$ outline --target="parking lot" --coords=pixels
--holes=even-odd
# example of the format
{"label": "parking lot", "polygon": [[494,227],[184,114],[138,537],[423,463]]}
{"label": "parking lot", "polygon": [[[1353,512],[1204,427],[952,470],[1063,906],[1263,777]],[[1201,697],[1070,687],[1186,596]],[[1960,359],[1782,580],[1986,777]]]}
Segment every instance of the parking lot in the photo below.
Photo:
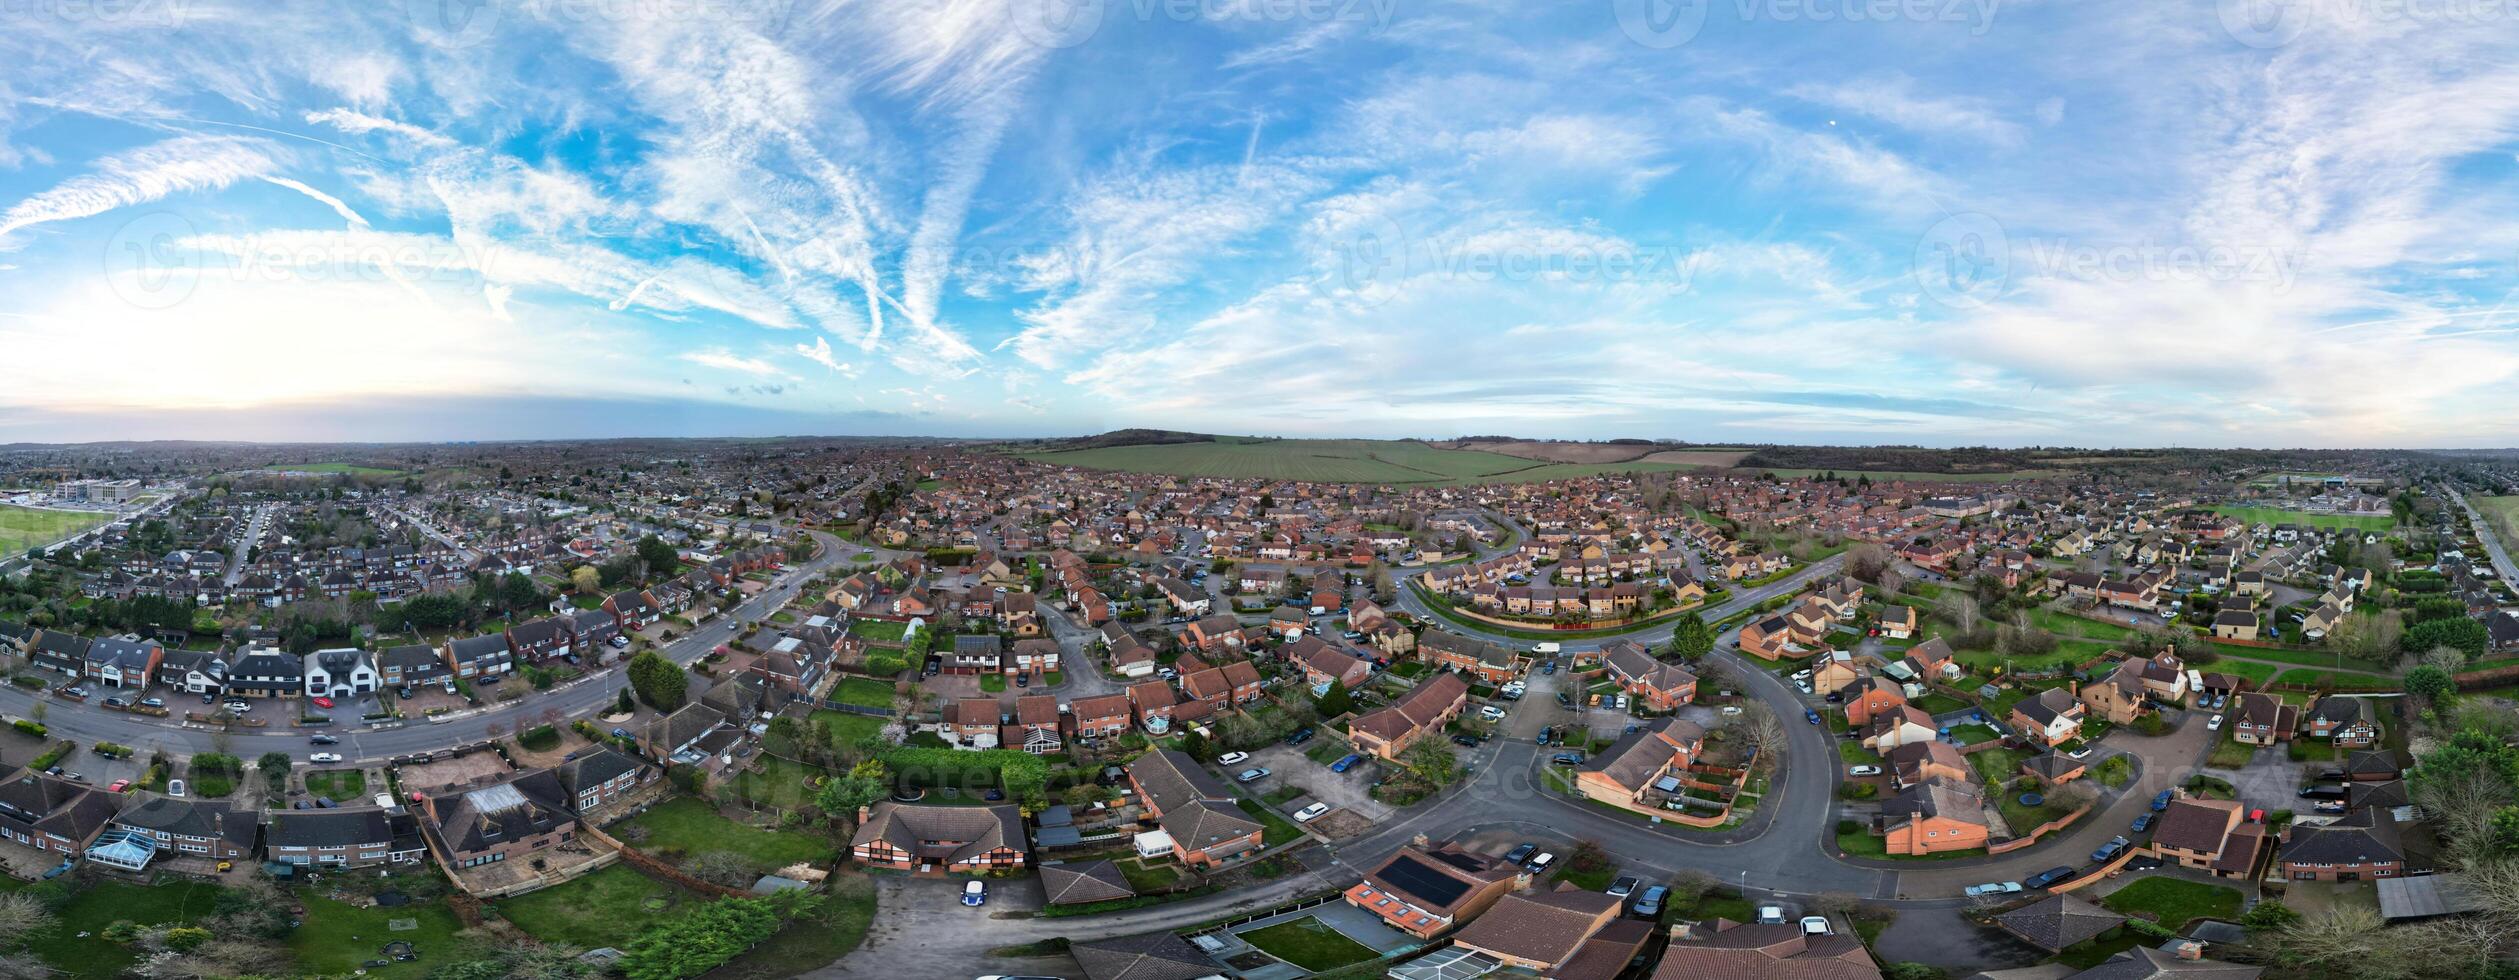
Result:
{"label": "parking lot", "polygon": [[1245,787],[1247,792],[1261,797],[1284,786],[1299,787],[1312,797],[1333,807],[1347,809],[1369,820],[1380,821],[1396,813],[1392,808],[1370,799],[1371,786],[1378,778],[1378,761],[1369,757],[1344,773],[1333,773],[1329,766],[1312,761],[1304,752],[1318,744],[1319,738],[1336,738],[1336,732],[1329,732],[1302,748],[1277,743],[1251,753],[1250,760],[1236,765],[1219,767],[1228,780],[1242,769],[1258,766],[1270,769],[1273,775]]}

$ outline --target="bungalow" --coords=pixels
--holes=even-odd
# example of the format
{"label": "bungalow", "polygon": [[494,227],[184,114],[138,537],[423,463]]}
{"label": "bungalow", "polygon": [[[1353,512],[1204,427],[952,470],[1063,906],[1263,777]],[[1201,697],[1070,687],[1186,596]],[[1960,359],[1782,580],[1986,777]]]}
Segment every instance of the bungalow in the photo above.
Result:
{"label": "bungalow", "polygon": [[1695,723],[1677,718],[1663,718],[1622,736],[1609,747],[1575,769],[1575,789],[1594,801],[1659,817],[1667,809],[1682,809],[1687,773],[1702,751],[1705,730]]}
{"label": "bungalow", "polygon": [[941,870],[952,874],[1016,870],[1025,866],[1030,845],[1020,810],[1012,805],[978,807],[921,805],[882,801],[860,808],[859,825],[851,840],[851,857],[860,864],[903,871]]}
{"label": "bungalow", "polygon": [[1363,881],[1347,889],[1343,896],[1349,905],[1375,914],[1387,925],[1423,940],[1475,918],[1513,891],[1523,871],[1517,866],[1449,844],[1426,847],[1405,847],[1365,874]]}
{"label": "bungalow", "polygon": [[1937,779],[1902,788],[1898,795],[1882,804],[1877,819],[1888,854],[1923,855],[1985,847],[1990,832],[1984,818],[1984,800],[1969,781]]}
{"label": "bungalow", "polygon": [[1392,761],[1424,735],[1436,732],[1458,715],[1467,703],[1467,685],[1457,675],[1446,673],[1421,681],[1394,704],[1357,717],[1349,725],[1349,742],[1357,752]]}
{"label": "bungalow", "polygon": [[2406,854],[2397,823],[2388,809],[2373,807],[2347,813],[2344,817],[2323,825],[2294,824],[2287,832],[2278,859],[2284,879],[2347,882],[2398,876],[2403,873]]}
{"label": "bungalow", "polygon": [[1145,812],[1170,839],[1175,857],[1187,866],[1208,867],[1256,852],[1261,846],[1264,827],[1240,810],[1233,793],[1184,753],[1167,749],[1147,753],[1127,766],[1128,779]]}
{"label": "bungalow", "polygon": [[1615,921],[1626,902],[1620,898],[1561,882],[1556,890],[1504,895],[1492,908],[1454,936],[1455,948],[1481,954],[1508,967],[1556,977],[1596,934]]}
{"label": "bungalow", "polygon": [[1619,641],[1608,646],[1604,657],[1607,675],[1627,693],[1639,699],[1643,705],[1654,711],[1671,711],[1694,701],[1698,677],[1682,667],[1657,661],[1641,644],[1630,641]]}
{"label": "bungalow", "polygon": [[2049,747],[2078,737],[2085,715],[2084,707],[2071,692],[2061,688],[2049,688],[2032,697],[2026,698],[2016,703],[2007,719],[2012,728],[2033,742]]}
{"label": "bungalow", "polygon": [[85,850],[112,820],[121,798],[83,783],[46,775],[29,768],[17,768],[0,780],[0,835],[38,850],[70,855]]}

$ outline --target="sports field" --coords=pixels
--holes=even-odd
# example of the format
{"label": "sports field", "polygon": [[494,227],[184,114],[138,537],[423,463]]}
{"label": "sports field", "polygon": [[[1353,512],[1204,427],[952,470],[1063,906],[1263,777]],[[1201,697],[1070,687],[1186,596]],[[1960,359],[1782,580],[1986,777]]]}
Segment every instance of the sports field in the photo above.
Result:
{"label": "sports field", "polygon": [[1280,479],[1337,483],[1484,483],[1560,479],[1606,473],[1656,471],[1684,468],[1669,463],[1549,463],[1481,451],[1441,449],[1415,442],[1358,440],[1244,439],[1207,442],[1112,447],[1019,454],[1030,460],[1089,468],[1200,477]]}
{"label": "sports field", "polygon": [[105,513],[27,508],[11,505],[0,505],[0,556],[15,556],[31,548],[44,546],[110,519],[113,515]]}
{"label": "sports field", "polygon": [[274,464],[262,468],[268,471],[287,473],[336,474],[360,476],[397,476],[403,471],[335,462],[299,464]]}
{"label": "sports field", "polygon": [[2513,542],[2519,542],[2519,496],[2488,496],[2468,495],[2467,500],[2483,516],[2507,547]]}
{"label": "sports field", "polygon": [[2287,523],[2327,529],[2353,529],[2371,531],[2386,531],[2396,524],[2392,516],[2369,516],[2326,514],[2263,506],[2220,505],[2211,509],[2216,513],[2237,518],[2253,526],[2260,523],[2278,525]]}

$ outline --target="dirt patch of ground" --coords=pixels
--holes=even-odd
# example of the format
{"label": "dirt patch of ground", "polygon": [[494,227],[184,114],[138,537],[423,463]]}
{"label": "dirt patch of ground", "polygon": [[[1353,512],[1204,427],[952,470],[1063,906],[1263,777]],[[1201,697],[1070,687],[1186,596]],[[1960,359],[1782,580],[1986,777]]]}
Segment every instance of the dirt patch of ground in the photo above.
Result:
{"label": "dirt patch of ground", "polygon": [[397,772],[403,788],[407,791],[437,793],[493,780],[511,772],[507,762],[494,751],[476,751],[459,758],[442,759],[427,763],[403,767]]}
{"label": "dirt patch of ground", "polygon": [[1745,450],[1663,450],[1645,455],[1642,461],[1668,463],[1678,465],[1703,466],[1725,468],[1737,466],[1741,460],[1750,453]]}
{"label": "dirt patch of ground", "polygon": [[1652,449],[1650,445],[1535,441],[1493,442],[1476,441],[1460,441],[1448,443],[1428,443],[1437,448],[1459,450],[1480,451],[1540,461],[1571,463],[1610,463],[1632,461]]}
{"label": "dirt patch of ground", "polygon": [[1374,821],[1355,811],[1341,808],[1334,810],[1310,822],[1309,828],[1320,835],[1333,839],[1344,839],[1362,834],[1374,826]]}

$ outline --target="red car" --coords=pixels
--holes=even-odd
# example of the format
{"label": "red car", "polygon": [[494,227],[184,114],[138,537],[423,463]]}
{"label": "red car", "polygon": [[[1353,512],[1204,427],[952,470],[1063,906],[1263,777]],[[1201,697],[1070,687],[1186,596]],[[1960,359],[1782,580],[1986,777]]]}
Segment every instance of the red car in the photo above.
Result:
{"label": "red car", "polygon": [[2262,824],[2266,821],[2266,811],[2261,808],[2252,810],[2249,817],[2249,821]]}
{"label": "red car", "polygon": [[121,779],[113,782],[108,788],[108,792],[115,793],[121,793],[128,789],[131,785],[131,781],[127,779]]}
{"label": "red car", "polygon": [[311,699],[314,705],[321,708],[330,709],[335,706],[333,701],[326,697],[316,697]]}

